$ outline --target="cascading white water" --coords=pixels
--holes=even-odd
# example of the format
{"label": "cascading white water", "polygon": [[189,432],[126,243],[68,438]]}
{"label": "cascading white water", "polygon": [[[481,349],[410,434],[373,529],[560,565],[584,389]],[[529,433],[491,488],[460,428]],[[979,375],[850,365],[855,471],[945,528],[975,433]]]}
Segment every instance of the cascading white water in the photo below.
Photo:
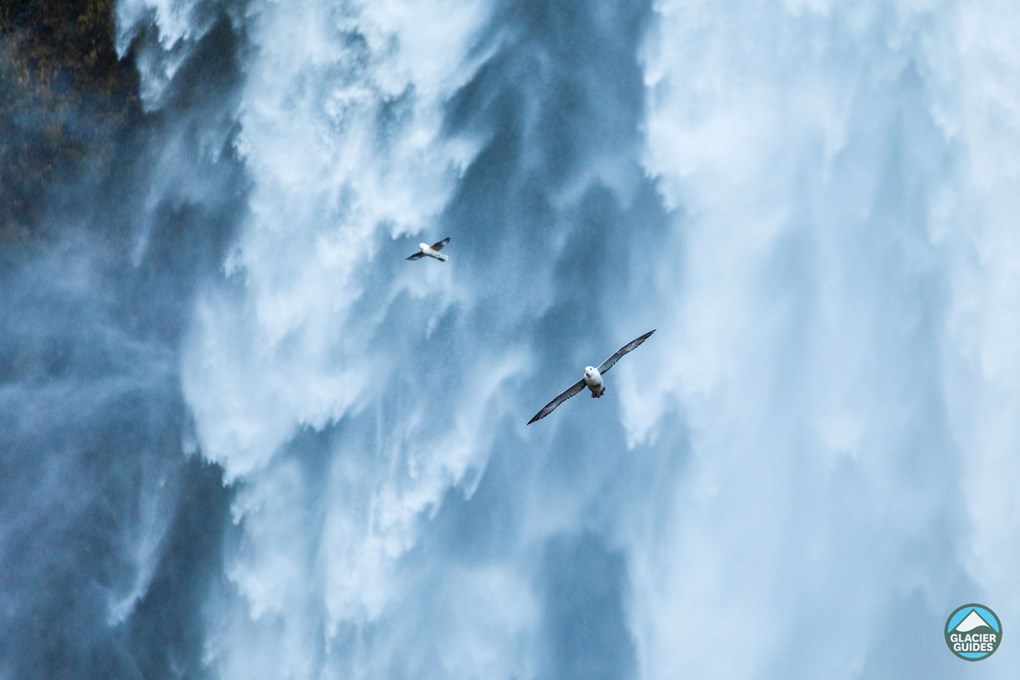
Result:
{"label": "cascading white water", "polygon": [[[957,677],[965,671],[940,641],[945,615],[962,602],[980,598],[1005,616],[1020,609],[1008,579],[1017,566],[1013,504],[1020,354],[1015,345],[1020,285],[1013,214],[1020,65],[1008,38],[1016,13],[1009,4],[766,2],[723,4],[678,0],[628,8],[579,3],[331,2],[166,3],[138,0],[119,5],[125,46],[153,16],[159,35],[138,53],[147,101],[157,109],[177,67],[224,13],[243,40],[235,151],[248,179],[237,238],[220,276],[198,291],[182,357],[182,386],[203,457],[220,465],[235,490],[220,585],[201,613],[209,675],[220,677]],[[528,415],[578,376],[576,370],[653,326],[659,333],[611,373],[607,399],[576,399],[538,426],[524,427]],[[449,263],[403,261],[417,242],[452,236]],[[1005,678],[1013,655],[1005,645],[985,670]]]}
{"label": "cascading white water", "polygon": [[664,373],[640,402],[646,410],[631,429],[636,437],[674,408],[689,419],[691,466],[676,477],[661,529],[645,533],[629,554],[638,585],[634,621],[646,677],[948,677],[965,672],[941,646],[939,627],[958,600],[985,599],[1009,610],[1017,603],[1005,576],[1017,567],[1008,494],[1017,473],[1005,452],[1016,448],[1018,432],[1010,413],[1018,384],[1016,337],[1018,286],[1013,254],[1020,243],[1012,208],[1017,137],[1017,58],[1003,31],[1019,17],[1011,6],[944,3],[740,3],[723,11],[708,2],[661,2],[644,61],[649,94],[647,163],[682,233],[684,252],[662,286],[679,294],[669,322],[677,345],[656,347]]}

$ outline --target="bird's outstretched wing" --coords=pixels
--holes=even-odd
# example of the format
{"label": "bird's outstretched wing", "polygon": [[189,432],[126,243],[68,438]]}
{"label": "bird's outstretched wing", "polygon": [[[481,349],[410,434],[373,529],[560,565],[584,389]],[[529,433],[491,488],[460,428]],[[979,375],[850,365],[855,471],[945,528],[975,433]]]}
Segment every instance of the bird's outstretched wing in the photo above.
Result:
{"label": "bird's outstretched wing", "polygon": [[639,346],[655,332],[655,328],[628,343],[617,351],[603,362],[598,368],[599,373],[603,374],[612,368],[619,359]]}
{"label": "bird's outstretched wing", "polygon": [[425,254],[421,252],[418,252],[406,258],[408,260],[416,260],[421,258],[425,256]]}
{"label": "bird's outstretched wing", "polygon": [[450,237],[448,237],[436,243],[432,244],[431,248],[436,251],[442,250],[445,246],[450,241]]}
{"label": "bird's outstretched wing", "polygon": [[528,423],[529,425],[547,416],[562,403],[582,391],[585,387],[585,381],[583,378],[553,399],[537,413],[532,418]]}

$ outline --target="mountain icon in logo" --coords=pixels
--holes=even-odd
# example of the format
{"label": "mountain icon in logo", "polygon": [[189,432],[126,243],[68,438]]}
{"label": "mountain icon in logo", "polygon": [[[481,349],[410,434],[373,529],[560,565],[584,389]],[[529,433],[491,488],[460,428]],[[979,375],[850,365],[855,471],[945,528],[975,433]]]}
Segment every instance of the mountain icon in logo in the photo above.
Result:
{"label": "mountain icon in logo", "polygon": [[993,627],[979,615],[976,609],[972,609],[970,613],[956,626],[954,630],[963,633],[971,632],[981,627],[985,627],[994,632]]}

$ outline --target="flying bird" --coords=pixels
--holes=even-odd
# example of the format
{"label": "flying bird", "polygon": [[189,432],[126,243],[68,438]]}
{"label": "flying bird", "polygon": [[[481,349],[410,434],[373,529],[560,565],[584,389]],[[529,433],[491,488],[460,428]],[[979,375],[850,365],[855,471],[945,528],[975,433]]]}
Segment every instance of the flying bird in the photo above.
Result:
{"label": "flying bird", "polygon": [[406,258],[408,260],[416,260],[426,256],[436,259],[443,262],[447,261],[448,257],[438,252],[443,249],[451,239],[448,237],[440,241],[431,245],[424,243],[419,244],[420,251]]}
{"label": "flying bird", "polygon": [[528,424],[533,423],[547,416],[561,404],[570,398],[576,395],[586,387],[590,390],[592,398],[600,398],[606,391],[602,376],[616,364],[619,359],[639,346],[655,332],[655,328],[623,346],[607,359],[597,368],[590,366],[585,367],[583,378],[557,396],[532,417]]}

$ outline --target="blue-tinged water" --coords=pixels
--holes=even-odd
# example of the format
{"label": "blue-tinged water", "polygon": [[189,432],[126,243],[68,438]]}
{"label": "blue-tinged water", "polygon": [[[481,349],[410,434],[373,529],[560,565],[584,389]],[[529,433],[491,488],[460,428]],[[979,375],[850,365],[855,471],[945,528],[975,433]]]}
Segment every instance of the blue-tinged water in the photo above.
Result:
{"label": "blue-tinged water", "polygon": [[[944,641],[945,618],[960,605],[979,601],[999,614],[1006,637],[980,673],[1010,679],[1018,662],[1008,632],[1020,615],[1020,504],[1020,226],[1020,52],[1013,39],[1020,12],[1011,2],[676,1],[595,3],[570,0],[119,1],[119,48],[139,65],[146,114],[122,143],[122,171],[75,187],[48,219],[66,238],[3,263],[0,286],[0,678],[958,678],[979,669],[952,656]],[[580,395],[530,427],[531,414],[625,342],[654,327],[656,335],[612,369],[602,400]],[[419,244],[450,236],[447,262],[405,260]]]}

